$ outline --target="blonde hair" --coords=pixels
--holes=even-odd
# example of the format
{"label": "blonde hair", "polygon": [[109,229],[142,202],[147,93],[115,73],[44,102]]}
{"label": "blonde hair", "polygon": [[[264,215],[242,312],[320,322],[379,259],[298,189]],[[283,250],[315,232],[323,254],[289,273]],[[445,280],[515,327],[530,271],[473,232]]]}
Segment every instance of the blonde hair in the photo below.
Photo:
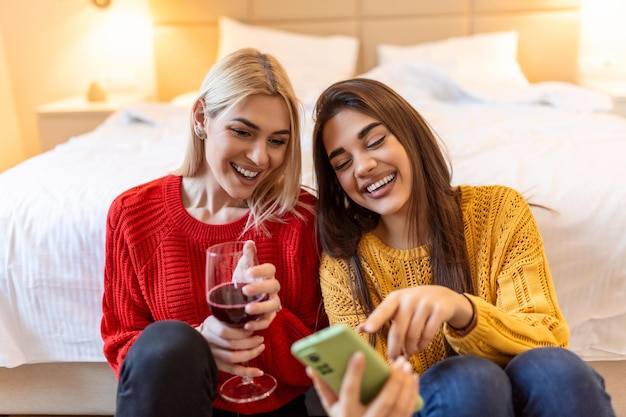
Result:
{"label": "blonde hair", "polygon": [[[301,175],[301,157],[299,104],[290,81],[285,70],[275,57],[252,48],[244,48],[229,54],[213,65],[205,77],[198,94],[197,100],[204,100],[204,118],[214,118],[224,111],[233,107],[250,95],[265,95],[282,98],[289,112],[291,137],[288,142],[284,162],[257,186],[253,193],[245,202],[251,211],[248,223],[244,231],[255,228],[267,231],[263,226],[264,221],[280,221],[286,213],[299,213],[294,209],[298,204],[298,198],[300,193]],[[184,161],[176,173],[188,177],[196,175],[203,163],[205,156],[205,141],[198,137],[193,129],[193,110],[190,117],[189,138]]]}

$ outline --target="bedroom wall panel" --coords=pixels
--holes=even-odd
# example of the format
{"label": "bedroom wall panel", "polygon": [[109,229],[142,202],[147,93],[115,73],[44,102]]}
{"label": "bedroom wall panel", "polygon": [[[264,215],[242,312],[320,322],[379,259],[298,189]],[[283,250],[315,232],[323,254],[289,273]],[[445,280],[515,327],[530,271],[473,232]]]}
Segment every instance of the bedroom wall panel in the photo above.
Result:
{"label": "bedroom wall panel", "polygon": [[578,79],[577,67],[580,23],[579,11],[562,11],[560,12],[539,12],[533,13],[480,15],[475,18],[473,25],[476,33],[515,29],[519,33],[518,60],[527,78],[532,82],[555,80],[577,83]]}
{"label": "bedroom wall panel", "polygon": [[531,11],[548,10],[571,9],[579,9],[581,0],[505,0],[473,0],[473,8],[475,12],[486,12],[509,11]]}
{"label": "bedroom wall panel", "polygon": [[388,0],[384,1],[376,0],[361,0],[361,12],[362,16],[369,17],[401,16],[414,15],[458,14],[467,14],[470,10],[471,0],[449,0],[427,1],[403,0]]}
{"label": "bedroom wall panel", "polygon": [[204,76],[217,57],[217,40],[218,33],[217,24],[199,27],[182,29],[176,26],[163,26],[155,27],[154,32],[155,43],[154,48],[155,65],[158,70],[157,92],[160,100],[169,100],[181,93],[198,90]]}
{"label": "bedroom wall panel", "polygon": [[310,22],[298,22],[293,20],[268,23],[258,23],[264,26],[286,31],[297,33],[326,36],[329,35],[335,35],[358,36],[358,31],[357,22],[354,20],[333,20],[328,21]]}
{"label": "bedroom wall panel", "polygon": [[352,18],[357,8],[357,0],[318,0],[314,1],[306,0],[250,0],[251,21],[257,21],[298,20],[296,19],[311,21],[317,19]]}
{"label": "bedroom wall panel", "polygon": [[168,0],[148,0],[152,17],[155,24],[169,23],[181,23],[188,24],[211,23],[216,22],[218,17],[222,15],[245,21],[249,19],[249,4],[248,0],[179,0],[174,1]]}

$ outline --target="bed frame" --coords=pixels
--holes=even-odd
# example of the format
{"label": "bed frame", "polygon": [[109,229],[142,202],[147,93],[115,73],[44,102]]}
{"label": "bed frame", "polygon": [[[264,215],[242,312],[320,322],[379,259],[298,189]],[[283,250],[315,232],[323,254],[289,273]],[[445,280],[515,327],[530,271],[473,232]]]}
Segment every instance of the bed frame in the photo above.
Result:
{"label": "bed frame", "polygon": [[[157,100],[169,100],[179,94],[197,90],[205,74],[217,55],[217,18],[222,14],[241,21],[296,32],[321,35],[340,34],[355,36],[360,40],[358,73],[373,68],[376,60],[375,48],[378,43],[409,44],[471,34],[514,29],[519,33],[519,62],[529,81],[558,80],[576,83],[580,20],[580,0],[387,0],[383,2],[375,0],[214,0],[148,0],[154,23],[154,41]],[[113,374],[106,363],[50,363],[25,365],[14,368],[0,368],[0,417],[11,415],[93,415],[113,416],[116,384]],[[619,417],[626,417],[626,401],[621,394],[626,388],[626,361],[590,362],[605,378]]]}

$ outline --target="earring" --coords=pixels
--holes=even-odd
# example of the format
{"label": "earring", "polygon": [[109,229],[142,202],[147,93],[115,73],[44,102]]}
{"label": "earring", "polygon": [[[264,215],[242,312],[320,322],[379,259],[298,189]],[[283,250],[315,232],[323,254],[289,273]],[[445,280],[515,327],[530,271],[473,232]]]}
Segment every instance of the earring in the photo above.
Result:
{"label": "earring", "polygon": [[200,140],[204,140],[206,138],[206,134],[205,133],[201,127],[197,125],[195,125],[194,128],[194,132],[196,135]]}

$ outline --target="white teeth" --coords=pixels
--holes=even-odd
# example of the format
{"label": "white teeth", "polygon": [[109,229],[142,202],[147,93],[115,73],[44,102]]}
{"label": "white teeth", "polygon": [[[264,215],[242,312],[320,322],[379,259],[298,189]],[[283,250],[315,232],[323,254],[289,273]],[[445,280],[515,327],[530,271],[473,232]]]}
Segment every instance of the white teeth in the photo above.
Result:
{"label": "white teeth", "polygon": [[366,188],[367,192],[371,193],[375,191],[381,187],[387,184],[392,181],[395,177],[395,174],[391,174],[386,177],[369,186]]}
{"label": "white teeth", "polygon": [[257,175],[258,177],[259,172],[255,172],[244,169],[237,165],[233,164],[233,166],[237,172],[241,173],[243,175],[248,178],[255,178]]}

